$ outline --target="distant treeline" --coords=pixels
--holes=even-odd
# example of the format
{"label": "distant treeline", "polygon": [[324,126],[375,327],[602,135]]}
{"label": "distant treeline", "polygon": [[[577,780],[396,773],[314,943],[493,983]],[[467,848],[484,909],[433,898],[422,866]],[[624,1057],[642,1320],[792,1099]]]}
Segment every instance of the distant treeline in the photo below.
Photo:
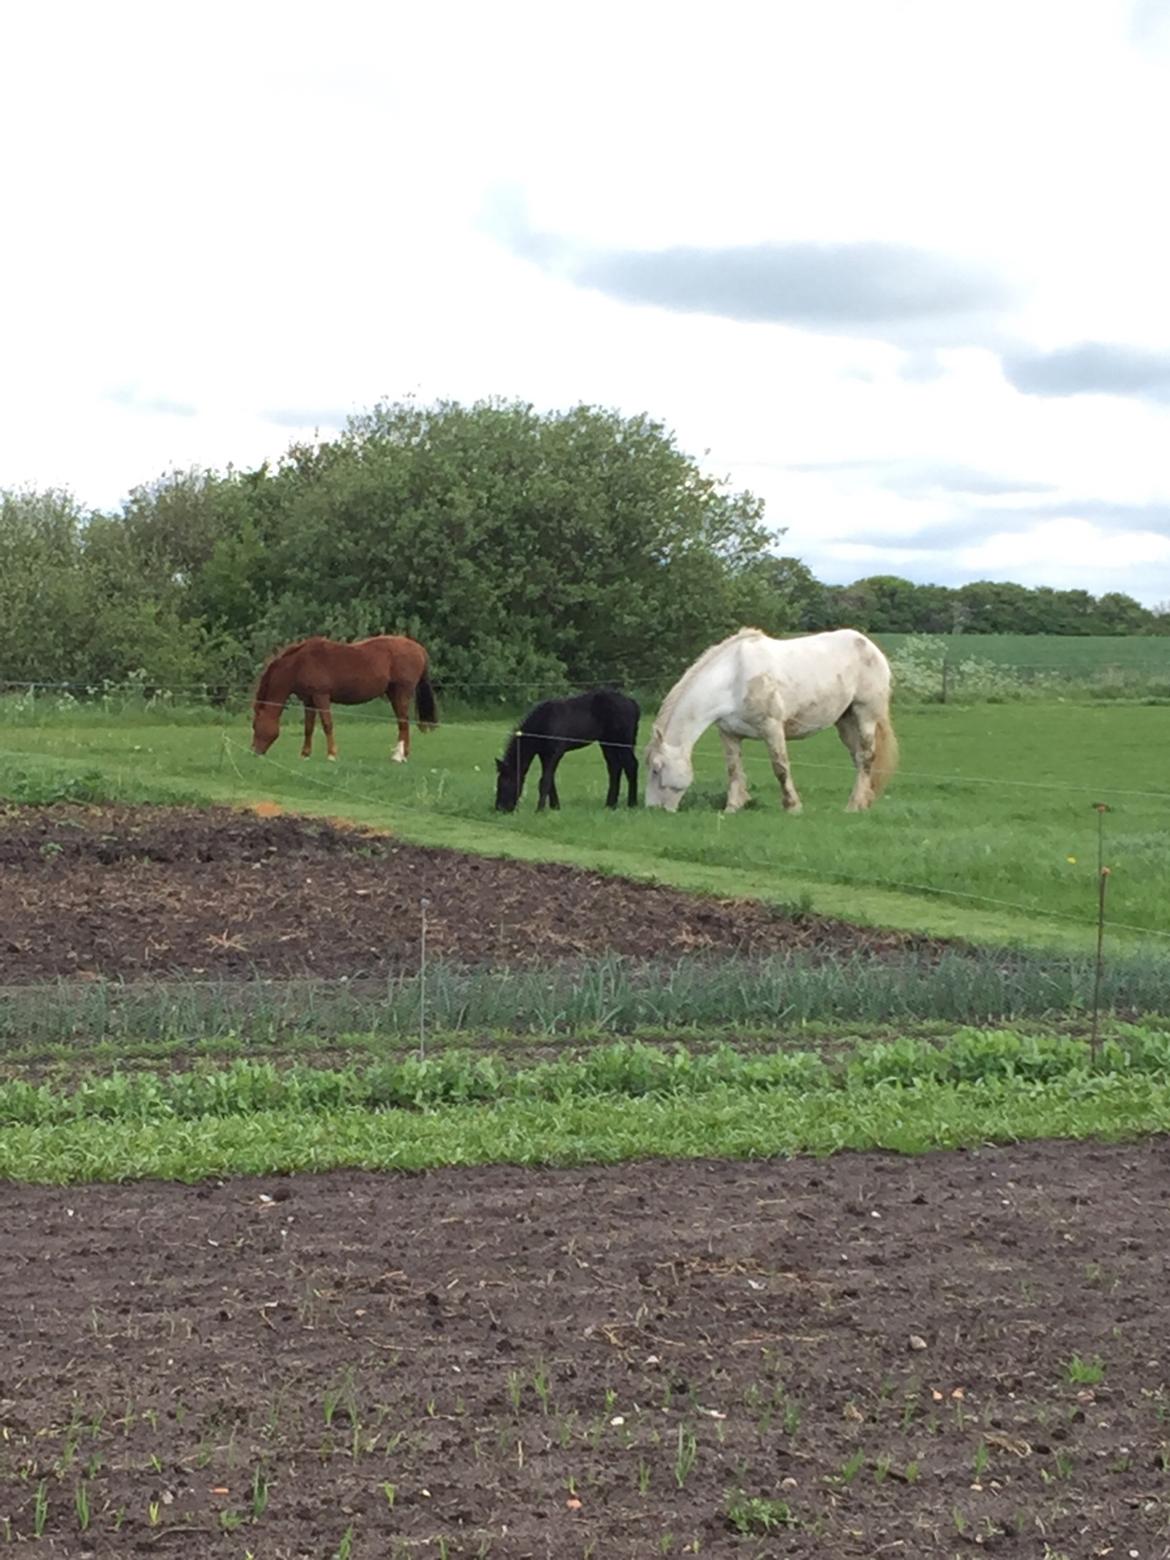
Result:
{"label": "distant treeline", "polygon": [[333,440],[293,444],[278,464],[247,470],[174,472],[135,490],[117,513],[89,513],[62,491],[0,492],[0,681],[99,685],[135,677],[157,686],[204,685],[237,691],[250,684],[263,657],[280,644],[316,631],[344,639],[384,631],[411,633],[428,644],[439,685],[487,693],[512,686],[584,683],[604,678],[643,684],[671,679],[704,646],[747,622],[779,634],[848,624],[874,632],[1106,634],[1170,634],[1170,616],[1115,592],[1103,596],[984,582],[951,589],[881,575],[841,587],[821,584],[799,560],[778,555],[758,498],[708,477],[657,422],[584,406],[544,415],[521,403],[379,405]]}

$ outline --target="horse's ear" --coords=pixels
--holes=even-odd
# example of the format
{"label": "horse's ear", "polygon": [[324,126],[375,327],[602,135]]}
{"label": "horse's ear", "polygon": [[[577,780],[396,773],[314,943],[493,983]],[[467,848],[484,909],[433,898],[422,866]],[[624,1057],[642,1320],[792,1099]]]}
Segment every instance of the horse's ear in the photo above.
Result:
{"label": "horse's ear", "polygon": [[659,742],[663,741],[663,733],[659,723],[654,723],[652,730],[652,740]]}
{"label": "horse's ear", "polygon": [[505,764],[503,759],[497,757],[495,761],[497,772],[503,773],[505,768]]}

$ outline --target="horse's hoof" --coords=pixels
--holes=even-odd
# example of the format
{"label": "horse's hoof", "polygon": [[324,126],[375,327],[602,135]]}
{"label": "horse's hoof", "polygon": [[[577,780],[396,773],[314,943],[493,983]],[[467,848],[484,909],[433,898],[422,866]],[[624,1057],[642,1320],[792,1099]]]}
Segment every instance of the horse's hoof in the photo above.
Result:
{"label": "horse's hoof", "polygon": [[327,754],[328,761],[332,762],[336,762],[338,758],[338,755],[334,753]]}
{"label": "horse's hoof", "polygon": [[397,763],[405,763],[407,760],[406,755],[396,752],[391,755],[391,761]]}

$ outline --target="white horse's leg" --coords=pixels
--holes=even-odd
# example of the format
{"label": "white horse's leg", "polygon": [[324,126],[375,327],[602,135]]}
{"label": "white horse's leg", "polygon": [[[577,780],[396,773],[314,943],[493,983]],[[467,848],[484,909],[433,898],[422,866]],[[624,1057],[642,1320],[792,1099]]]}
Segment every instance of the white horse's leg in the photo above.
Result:
{"label": "white horse's leg", "polygon": [[837,722],[838,734],[852,757],[856,772],[855,782],[846,809],[851,812],[869,809],[874,799],[874,790],[871,776],[876,752],[876,721],[871,717],[859,714],[855,706],[851,706]]}
{"label": "white horse's leg", "polygon": [[725,806],[725,812],[734,813],[744,807],[750,799],[742,757],[742,739],[729,734],[720,729],[719,734],[723,746],[728,776],[728,791]]}
{"label": "white horse's leg", "polygon": [[769,749],[773,770],[781,788],[783,805],[786,811],[799,812],[802,808],[802,802],[792,781],[783,721],[773,717],[764,724],[764,738]]}

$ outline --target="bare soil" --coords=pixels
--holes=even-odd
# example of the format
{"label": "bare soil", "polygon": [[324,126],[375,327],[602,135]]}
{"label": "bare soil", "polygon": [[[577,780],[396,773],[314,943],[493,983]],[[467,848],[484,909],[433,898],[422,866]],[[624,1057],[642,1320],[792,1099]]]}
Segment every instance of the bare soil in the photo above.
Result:
{"label": "bare soil", "polygon": [[939,951],[943,944],[895,932],[868,930],[814,916],[788,917],[756,901],[724,901],[565,867],[515,862],[410,845],[384,834],[291,815],[264,818],[231,809],[60,807],[0,809],[0,980],[9,985],[58,977],[379,976],[417,967],[422,898],[427,898],[428,955],[467,966],[534,964],[611,952],[651,958],[802,951],[821,956]]}
{"label": "bare soil", "polygon": [[[312,1557],[678,1555],[1117,1557],[1170,1555],[1166,1285],[1170,1144],[1160,1139],[1136,1147],[1054,1144],[907,1159],[872,1154],[749,1164],[693,1162],[534,1172],[505,1167],[392,1177],[350,1172],[215,1184],[3,1188],[5,1349],[0,1356],[0,1507],[14,1556]],[[730,1518],[737,1492],[776,1503],[753,1509],[777,1525],[741,1537]]]}

